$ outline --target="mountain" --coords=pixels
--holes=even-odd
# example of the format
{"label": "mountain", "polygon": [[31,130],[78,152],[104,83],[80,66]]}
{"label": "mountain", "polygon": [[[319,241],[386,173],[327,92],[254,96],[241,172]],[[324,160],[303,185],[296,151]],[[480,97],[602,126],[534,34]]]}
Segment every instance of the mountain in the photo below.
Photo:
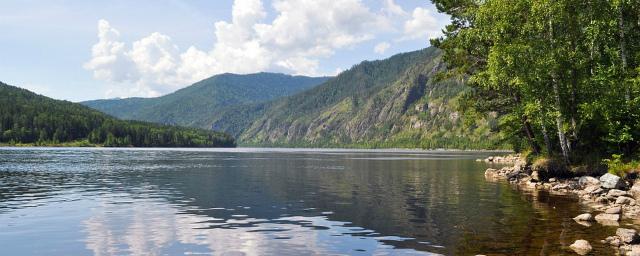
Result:
{"label": "mountain", "polygon": [[263,102],[299,92],[327,81],[329,77],[309,77],[270,73],[259,73],[247,75],[227,74],[216,75],[170,94],[155,98],[136,98],[101,100],[82,102],[81,104],[125,120],[138,120],[166,124],[173,124],[203,128],[209,128],[211,123],[221,114],[238,106],[243,105]]}
{"label": "mountain", "polygon": [[180,147],[184,146],[193,147],[225,147],[236,146],[233,138],[226,134],[207,130],[161,125],[136,121],[122,121],[80,104],[57,100],[36,94],[27,90],[5,84],[0,82],[0,136],[0,143],[11,144],[59,145],[61,144],[84,145],[123,146],[156,147]]}
{"label": "mountain", "polygon": [[495,131],[497,127],[495,113],[471,117],[462,116],[458,111],[462,95],[470,89],[460,81],[435,79],[437,74],[446,68],[441,59],[442,52],[435,48],[428,48],[423,50],[396,55],[386,60],[366,61],[359,64],[318,86],[300,93],[289,96],[266,103],[246,105],[226,113],[212,124],[213,128],[224,130],[237,137],[241,144],[268,146],[315,146],[326,147],[341,146],[374,147],[440,148],[469,148],[484,149],[505,147]]}
{"label": "mountain", "polygon": [[[214,77],[169,95],[153,99],[143,99],[135,98],[122,100],[89,102],[85,104],[126,119],[135,119],[166,123],[173,123],[224,131],[237,138],[240,145],[267,146],[367,147],[439,148],[480,149],[508,148],[497,132],[497,113],[462,115],[459,111],[465,94],[471,90],[464,82],[451,79],[436,79],[438,74],[446,69],[439,49],[431,47],[422,50],[396,55],[384,60],[365,61],[332,78],[297,78],[297,80],[310,82],[293,90],[261,97],[260,94],[272,91],[270,87],[281,83],[250,83],[275,75],[264,73],[244,76],[227,74]],[[220,90],[236,92],[235,88],[242,88],[242,92],[255,92],[250,96],[240,93],[220,93]],[[253,88],[258,84],[260,89],[254,90],[243,88]],[[219,102],[232,102],[223,107]],[[278,76],[282,79],[296,77]],[[288,88],[296,84],[291,82]],[[282,90],[276,86],[273,90]]]}

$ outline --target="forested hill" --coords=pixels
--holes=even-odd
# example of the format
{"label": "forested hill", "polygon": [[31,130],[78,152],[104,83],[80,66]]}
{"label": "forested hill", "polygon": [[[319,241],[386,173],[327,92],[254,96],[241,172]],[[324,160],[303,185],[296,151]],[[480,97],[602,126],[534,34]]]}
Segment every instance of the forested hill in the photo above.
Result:
{"label": "forested hill", "polygon": [[209,128],[211,123],[221,114],[240,105],[258,103],[293,94],[325,82],[329,77],[316,77],[294,76],[272,73],[259,73],[246,75],[226,74],[216,75],[170,94],[155,98],[134,98],[87,101],[82,104],[122,119],[147,121],[164,124],[173,124],[203,128]]}
{"label": "forested hill", "polygon": [[214,128],[225,130],[233,134],[243,144],[269,146],[318,146],[322,147],[343,146],[376,147],[440,148],[468,148],[485,149],[506,147],[495,131],[497,126],[495,113],[463,115],[459,112],[461,99],[469,89],[460,81],[448,80],[436,81],[435,75],[446,68],[441,60],[442,52],[435,48],[428,48],[423,50],[397,55],[385,60],[362,62],[323,84],[303,92],[263,104],[249,105],[227,112],[213,124]]}
{"label": "forested hill", "polygon": [[135,121],[122,121],[82,105],[65,101],[56,100],[33,93],[27,90],[5,84],[0,82],[0,124],[0,143],[5,144],[56,145],[71,143],[75,145],[130,146],[145,147],[234,147],[235,143],[232,137],[227,134],[199,129],[160,125]]}

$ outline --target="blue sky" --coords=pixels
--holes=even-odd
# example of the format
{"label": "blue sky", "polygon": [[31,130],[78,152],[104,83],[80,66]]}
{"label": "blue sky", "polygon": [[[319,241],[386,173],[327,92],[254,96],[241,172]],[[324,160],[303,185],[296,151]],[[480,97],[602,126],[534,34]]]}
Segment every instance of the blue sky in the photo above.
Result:
{"label": "blue sky", "polygon": [[428,0],[230,0],[226,1],[130,0],[95,1],[67,0],[3,0],[0,6],[0,81],[25,88],[54,98],[75,101],[104,98],[140,96],[149,97],[166,94],[209,76],[225,72],[246,73],[265,71],[304,75],[332,75],[364,60],[382,59],[397,53],[415,50],[427,47],[429,38],[439,36],[440,29],[449,22],[448,17],[438,13]]}

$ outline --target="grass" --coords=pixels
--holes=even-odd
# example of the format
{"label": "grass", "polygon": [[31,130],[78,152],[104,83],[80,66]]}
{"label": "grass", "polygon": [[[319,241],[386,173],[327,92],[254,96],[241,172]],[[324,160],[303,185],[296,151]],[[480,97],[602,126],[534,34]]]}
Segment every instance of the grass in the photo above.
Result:
{"label": "grass", "polygon": [[627,161],[625,162],[622,155],[614,154],[610,159],[606,159],[602,161],[606,164],[609,172],[610,173],[624,178],[626,176],[633,173],[637,173],[640,168],[640,162],[636,160]]}

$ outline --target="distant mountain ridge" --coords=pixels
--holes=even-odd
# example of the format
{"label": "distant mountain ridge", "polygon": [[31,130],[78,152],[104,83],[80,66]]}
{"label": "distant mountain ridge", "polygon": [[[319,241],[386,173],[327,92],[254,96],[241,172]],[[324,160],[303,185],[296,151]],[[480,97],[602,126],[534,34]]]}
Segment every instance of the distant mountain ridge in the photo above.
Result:
{"label": "distant mountain ridge", "polygon": [[[454,80],[436,80],[435,76],[446,68],[441,59],[442,54],[439,49],[431,47],[422,50],[399,54],[384,60],[365,61],[332,78],[327,78],[319,84],[281,97],[267,97],[252,101],[239,101],[233,106],[211,110],[205,108],[191,109],[183,111],[186,121],[181,124],[224,131],[237,138],[239,145],[303,147],[368,147],[437,148],[479,149],[507,148],[496,131],[497,123],[495,114],[486,114],[469,118],[459,114],[460,100],[469,89],[463,82]],[[117,102],[116,107],[127,109],[139,99],[128,99]],[[153,116],[130,116],[142,120],[154,121]],[[189,95],[177,101],[193,100]],[[206,98],[199,97],[196,101],[205,101]],[[192,90],[193,85],[182,90]],[[156,118],[155,122],[165,122]]]}
{"label": "distant mountain ridge", "polygon": [[49,146],[56,145],[79,146],[104,146],[111,147],[115,146],[158,147],[235,147],[235,140],[227,134],[208,130],[162,125],[137,121],[123,121],[77,103],[52,99],[23,89],[0,82],[0,127],[0,144]]}
{"label": "distant mountain ridge", "polygon": [[257,113],[251,121],[243,120],[243,129],[228,129],[229,119],[222,119],[211,126],[228,132],[237,137],[240,143],[247,145],[296,146],[308,146],[331,147],[342,146],[375,147],[438,148],[503,148],[495,129],[496,125],[495,117],[490,115],[474,120],[465,120],[458,111],[460,97],[469,88],[459,81],[451,80],[438,81],[435,78],[438,73],[446,68],[441,59],[441,50],[432,47],[427,49],[396,55],[384,60],[365,61],[340,74],[321,85],[297,94],[285,97],[266,104],[249,106],[250,110],[237,112]]}
{"label": "distant mountain ridge", "polygon": [[322,83],[329,79],[328,77],[316,77],[294,76],[282,74],[262,72],[254,74],[242,75],[226,73],[214,76],[164,96],[153,98],[134,98],[99,100],[80,102],[82,104],[122,119],[147,121],[165,124],[174,124],[202,128],[210,128],[211,119],[215,119],[216,115],[236,106],[255,103],[259,103],[295,93]]}

